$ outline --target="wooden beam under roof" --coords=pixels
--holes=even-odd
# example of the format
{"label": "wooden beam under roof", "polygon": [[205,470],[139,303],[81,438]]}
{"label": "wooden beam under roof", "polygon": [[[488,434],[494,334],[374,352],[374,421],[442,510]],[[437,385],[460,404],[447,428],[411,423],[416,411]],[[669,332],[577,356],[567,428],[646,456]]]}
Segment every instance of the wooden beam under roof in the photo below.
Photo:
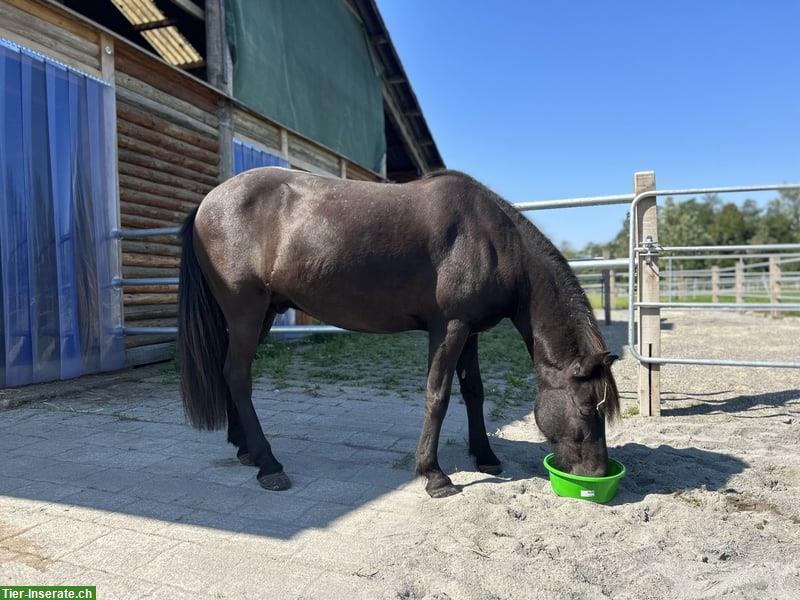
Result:
{"label": "wooden beam under roof", "polygon": [[203,9],[194,2],[190,0],[170,0],[170,2],[181,9],[188,14],[200,20],[205,20],[205,13]]}

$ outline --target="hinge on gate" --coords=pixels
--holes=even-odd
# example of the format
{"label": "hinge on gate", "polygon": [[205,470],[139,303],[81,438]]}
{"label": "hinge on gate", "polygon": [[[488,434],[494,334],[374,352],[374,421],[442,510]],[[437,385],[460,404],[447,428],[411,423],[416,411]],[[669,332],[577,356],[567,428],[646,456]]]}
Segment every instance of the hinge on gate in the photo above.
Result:
{"label": "hinge on gate", "polygon": [[652,265],[653,259],[658,257],[663,248],[658,243],[653,240],[652,236],[648,235],[639,247],[637,247],[637,251],[643,258],[645,262],[648,266]]}

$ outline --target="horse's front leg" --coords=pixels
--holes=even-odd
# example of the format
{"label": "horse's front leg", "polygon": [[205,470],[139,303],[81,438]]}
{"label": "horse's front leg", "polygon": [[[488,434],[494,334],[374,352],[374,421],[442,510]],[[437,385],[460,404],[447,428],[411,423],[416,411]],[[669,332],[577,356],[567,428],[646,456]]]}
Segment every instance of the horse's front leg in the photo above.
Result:
{"label": "horse's front leg", "polygon": [[432,329],[429,334],[429,369],[426,395],[425,414],[422,431],[416,454],[417,473],[427,478],[426,490],[431,497],[438,498],[449,496],[459,492],[438,464],[438,444],[442,423],[448,407],[454,370],[470,331],[467,325],[459,321],[449,321],[442,326]]}
{"label": "horse's front leg", "polygon": [[483,410],[484,398],[484,390],[479,368],[478,351],[478,334],[469,336],[457,364],[457,374],[463,399],[466,407],[469,431],[469,452],[474,456],[476,467],[481,472],[496,475],[502,473],[502,464],[491,449],[486,430]]}

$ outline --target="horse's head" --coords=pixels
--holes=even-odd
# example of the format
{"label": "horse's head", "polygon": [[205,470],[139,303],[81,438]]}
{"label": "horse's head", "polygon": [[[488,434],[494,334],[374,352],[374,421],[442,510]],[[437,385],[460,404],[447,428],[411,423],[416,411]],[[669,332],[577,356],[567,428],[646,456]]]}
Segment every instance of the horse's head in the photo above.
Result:
{"label": "horse's head", "polygon": [[535,403],[535,414],[537,425],[551,443],[555,457],[555,464],[561,471],[588,476],[603,476],[606,472],[608,460],[605,435],[605,420],[617,417],[619,413],[618,391],[610,367],[617,356],[602,352],[577,359],[565,369],[555,371],[540,379],[540,391]]}

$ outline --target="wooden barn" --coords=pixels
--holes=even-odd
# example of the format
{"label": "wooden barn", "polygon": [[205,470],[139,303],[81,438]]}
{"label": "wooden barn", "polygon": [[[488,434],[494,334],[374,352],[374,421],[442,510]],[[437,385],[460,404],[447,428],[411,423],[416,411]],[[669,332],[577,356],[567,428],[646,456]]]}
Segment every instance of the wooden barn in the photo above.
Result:
{"label": "wooden barn", "polygon": [[175,325],[177,285],[143,284],[149,279],[176,278],[180,250],[174,235],[140,237],[123,234],[131,230],[173,227],[218,183],[245,169],[269,165],[289,166],[329,176],[374,181],[405,181],[444,165],[374,0],[275,0],[267,3],[233,0],[0,0],[0,263],[2,384],[8,386],[65,378],[164,359],[170,355],[172,335],[125,335],[123,331]]}

